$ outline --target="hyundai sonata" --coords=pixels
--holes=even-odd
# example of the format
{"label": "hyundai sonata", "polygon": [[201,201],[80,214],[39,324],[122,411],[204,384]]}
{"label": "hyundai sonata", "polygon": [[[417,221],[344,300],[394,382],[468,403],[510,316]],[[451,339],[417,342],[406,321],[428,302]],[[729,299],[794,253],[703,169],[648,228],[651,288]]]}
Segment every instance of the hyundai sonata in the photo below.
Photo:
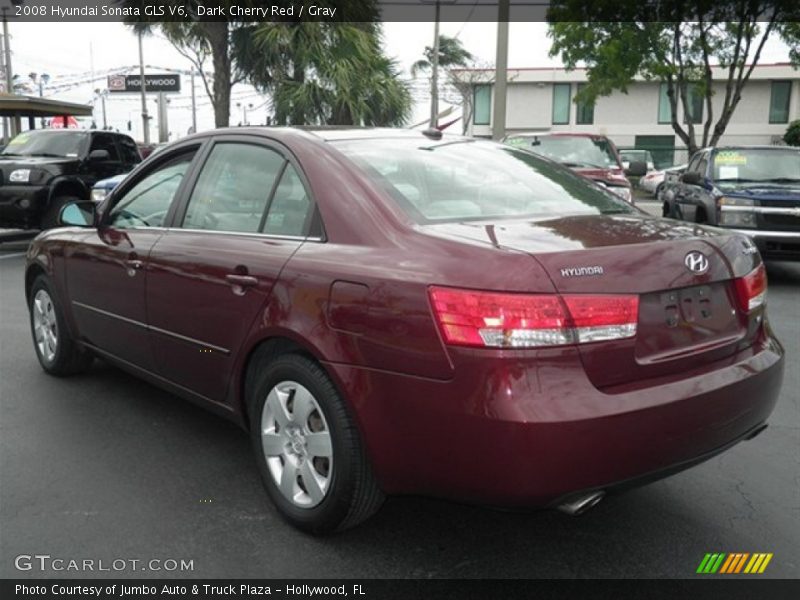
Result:
{"label": "hyundai sonata", "polygon": [[46,373],[62,376],[85,370],[96,356],[238,422],[249,431],[266,491],[285,519],[313,533],[340,530],[359,523],[377,510],[386,494],[423,494],[504,507],[557,506],[574,515],[597,502],[606,492],[657,478],[692,465],[762,431],[775,404],[782,379],[783,353],[766,320],[766,273],[756,247],[739,233],[648,216],[608,191],[564,167],[525,150],[484,141],[397,130],[234,129],[198,134],[171,145],[132,172],[101,204],[73,203],[62,209],[61,228],[39,234],[28,251],[26,286],[35,351]]}

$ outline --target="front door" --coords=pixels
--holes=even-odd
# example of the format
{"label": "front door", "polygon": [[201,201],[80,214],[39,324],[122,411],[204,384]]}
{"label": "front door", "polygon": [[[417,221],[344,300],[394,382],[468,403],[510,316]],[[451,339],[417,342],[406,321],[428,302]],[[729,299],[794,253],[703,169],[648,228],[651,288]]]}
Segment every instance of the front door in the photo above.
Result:
{"label": "front door", "polygon": [[254,137],[232,136],[216,140],[207,156],[185,207],[170,230],[160,238],[151,252],[147,291],[148,314],[154,353],[160,374],[168,380],[216,402],[225,401],[233,367],[241,347],[255,320],[281,304],[270,301],[270,293],[286,262],[305,240],[312,205],[297,169],[278,147],[273,147]]}
{"label": "front door", "polygon": [[171,204],[177,193],[195,151],[191,150],[169,158],[154,170],[147,173],[127,191],[123,191],[100,228],[89,233],[67,251],[67,284],[77,325],[82,338],[100,350],[126,362],[148,370],[153,370],[152,354],[150,350],[145,299],[147,264],[151,249],[164,232],[163,224]]}

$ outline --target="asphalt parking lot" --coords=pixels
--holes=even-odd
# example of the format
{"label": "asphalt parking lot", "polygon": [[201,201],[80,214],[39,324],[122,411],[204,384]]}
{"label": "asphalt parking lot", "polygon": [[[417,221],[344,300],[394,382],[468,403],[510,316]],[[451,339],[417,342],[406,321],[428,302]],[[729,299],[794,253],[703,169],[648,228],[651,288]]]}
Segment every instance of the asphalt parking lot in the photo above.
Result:
{"label": "asphalt parking lot", "polygon": [[378,515],[356,530],[317,540],[284,525],[263,494],[246,435],[233,425],[98,361],[88,374],[68,379],[49,378],[39,367],[32,348],[23,291],[24,241],[0,246],[0,577],[42,576],[41,571],[16,571],[13,558],[21,554],[45,554],[66,559],[193,559],[193,572],[148,572],[129,570],[114,573],[46,572],[48,576],[139,576],[306,578],[471,577],[691,577],[706,552],[771,552],[775,555],[763,577],[798,577],[800,566],[800,264],[769,263],[769,317],[788,354],[784,388],[768,429],[761,435],[689,471],[606,500],[578,519],[555,512],[510,513],[420,498],[391,498]]}

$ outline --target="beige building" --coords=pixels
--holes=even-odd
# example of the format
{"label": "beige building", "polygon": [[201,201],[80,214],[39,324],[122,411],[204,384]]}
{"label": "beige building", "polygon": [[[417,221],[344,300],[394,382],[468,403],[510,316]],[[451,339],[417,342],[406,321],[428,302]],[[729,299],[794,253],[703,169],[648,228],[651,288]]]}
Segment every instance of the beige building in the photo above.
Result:
{"label": "beige building", "polygon": [[[508,70],[506,132],[561,131],[607,134],[620,148],[643,148],[653,151],[659,163],[685,160],[686,151],[670,124],[670,108],[665,84],[638,79],[628,87],[627,93],[619,92],[598,99],[593,107],[574,103],[575,92],[587,81],[585,69],[567,71],[562,68],[523,68]],[[723,137],[721,144],[778,144],[790,121],[800,119],[800,72],[787,63],[756,65]],[[491,83],[476,83],[473,88],[474,110],[468,126],[468,134],[480,137],[491,136],[494,87]],[[714,70],[714,122],[719,117],[725,92],[726,71],[716,66]],[[702,142],[702,125],[707,117],[704,99],[699,94],[693,102],[694,121],[699,129],[698,144]],[[487,70],[484,80],[480,71],[461,70],[462,77],[471,81],[491,80],[492,72]],[[679,119],[685,120],[685,116],[679,113]]]}

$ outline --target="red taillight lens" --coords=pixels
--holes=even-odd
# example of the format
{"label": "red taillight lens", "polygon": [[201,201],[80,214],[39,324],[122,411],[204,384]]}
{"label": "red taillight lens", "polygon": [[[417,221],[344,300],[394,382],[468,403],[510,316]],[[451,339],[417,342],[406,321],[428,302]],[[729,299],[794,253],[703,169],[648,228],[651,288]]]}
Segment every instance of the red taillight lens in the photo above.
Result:
{"label": "red taillight lens", "polygon": [[553,346],[630,337],[635,335],[638,316],[638,296],[596,295],[536,295],[486,292],[448,288],[432,287],[430,293],[433,310],[446,342],[455,345],[487,347],[530,347]]}
{"label": "red taillight lens", "polygon": [[767,277],[765,267],[762,263],[747,275],[743,277],[734,280],[740,309],[745,312],[749,312],[765,304],[767,288]]}

